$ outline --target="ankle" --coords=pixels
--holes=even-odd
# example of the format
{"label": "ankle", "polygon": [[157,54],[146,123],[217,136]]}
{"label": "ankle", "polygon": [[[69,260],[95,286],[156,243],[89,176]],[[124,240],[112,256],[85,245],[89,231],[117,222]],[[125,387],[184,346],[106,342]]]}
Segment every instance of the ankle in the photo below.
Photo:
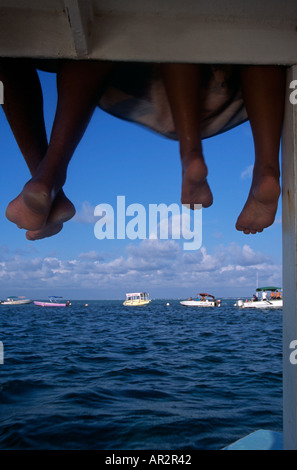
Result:
{"label": "ankle", "polygon": [[45,168],[38,168],[31,180],[33,182],[37,182],[43,185],[48,188],[49,192],[53,191],[57,194],[61,190],[65,183],[66,179],[66,171],[51,171]]}
{"label": "ankle", "polygon": [[276,179],[280,179],[280,171],[279,166],[275,166],[268,164],[264,164],[258,165],[260,164],[256,165],[255,166],[253,172],[253,177],[256,178],[261,178],[270,176]]}
{"label": "ankle", "polygon": [[188,149],[187,149],[180,147],[180,154],[182,162],[187,166],[192,162],[195,161],[203,161],[204,163],[204,158],[202,150],[202,148]]}

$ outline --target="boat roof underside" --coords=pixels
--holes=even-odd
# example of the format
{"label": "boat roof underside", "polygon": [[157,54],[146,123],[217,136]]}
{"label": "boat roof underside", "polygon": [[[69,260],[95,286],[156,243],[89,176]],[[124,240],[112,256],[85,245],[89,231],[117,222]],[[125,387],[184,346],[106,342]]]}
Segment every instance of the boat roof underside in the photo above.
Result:
{"label": "boat roof underside", "polygon": [[124,0],[57,0],[0,0],[0,55],[10,57],[61,58],[82,58],[133,61],[173,61],[207,63],[242,63],[297,64],[297,2],[293,0],[286,0],[282,2],[278,0],[251,0],[247,2],[232,0],[214,0],[210,2],[206,0],[161,0]]}

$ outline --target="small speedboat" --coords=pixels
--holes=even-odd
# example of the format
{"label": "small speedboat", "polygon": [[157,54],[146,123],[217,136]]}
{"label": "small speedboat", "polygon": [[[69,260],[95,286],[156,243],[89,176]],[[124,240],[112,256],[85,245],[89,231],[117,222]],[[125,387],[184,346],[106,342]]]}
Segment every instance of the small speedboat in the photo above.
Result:
{"label": "small speedboat", "polygon": [[47,307],[67,307],[71,305],[70,301],[63,302],[59,302],[58,299],[62,299],[64,297],[50,296],[49,299],[51,300],[47,301],[34,301],[34,303],[36,306]]}
{"label": "small speedboat", "polygon": [[127,293],[126,295],[126,299],[123,303],[123,305],[128,306],[143,306],[148,304],[152,301],[149,298],[149,294],[145,292],[140,292],[138,293]]}
{"label": "small speedboat", "polygon": [[221,303],[221,300],[216,300],[214,296],[210,294],[204,293],[199,293],[194,300],[191,296],[188,300],[181,301],[180,304],[184,306],[193,307],[220,307]]}
{"label": "small speedboat", "polygon": [[279,287],[262,287],[256,289],[257,295],[254,294],[253,298],[249,300],[239,300],[233,305],[241,309],[248,308],[258,309],[267,308],[272,308],[281,309],[283,306],[282,289]]}
{"label": "small speedboat", "polygon": [[8,297],[7,300],[3,301],[0,302],[2,306],[3,305],[20,305],[29,304],[33,302],[33,301],[22,296],[10,296],[12,297]]}

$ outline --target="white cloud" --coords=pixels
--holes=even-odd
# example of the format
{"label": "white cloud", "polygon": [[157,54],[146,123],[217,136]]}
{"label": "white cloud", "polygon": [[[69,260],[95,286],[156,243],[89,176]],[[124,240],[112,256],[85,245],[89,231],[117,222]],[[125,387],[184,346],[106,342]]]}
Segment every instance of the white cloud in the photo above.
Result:
{"label": "white cloud", "polygon": [[78,256],[79,259],[84,260],[97,261],[105,259],[97,252],[98,251],[93,250],[85,253],[80,253]]}
{"label": "white cloud", "polygon": [[253,170],[254,165],[250,165],[248,166],[242,171],[241,176],[240,174],[241,179],[250,179],[252,178]]}
{"label": "white cloud", "polygon": [[164,241],[156,239],[145,239],[138,245],[132,245],[132,244],[127,247],[127,252],[132,256],[136,258],[153,259],[157,259],[164,258],[172,260],[172,259],[177,257],[180,253],[181,249],[179,245],[176,241],[172,240],[164,240]]}
{"label": "white cloud", "polygon": [[72,221],[83,224],[95,224],[98,219],[99,218],[94,216],[94,212],[95,206],[93,206],[87,201],[86,201],[82,203],[82,206],[80,210],[76,212],[75,216],[73,217]]}

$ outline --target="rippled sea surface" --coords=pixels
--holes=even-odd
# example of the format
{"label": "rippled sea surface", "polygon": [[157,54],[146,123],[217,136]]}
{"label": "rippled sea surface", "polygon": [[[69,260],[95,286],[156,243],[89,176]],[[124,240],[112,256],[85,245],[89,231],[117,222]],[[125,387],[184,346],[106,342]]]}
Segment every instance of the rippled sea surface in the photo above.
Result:
{"label": "rippled sea surface", "polygon": [[150,305],[139,308],[124,307],[121,301],[73,301],[71,308],[39,308],[33,304],[14,307],[0,306],[0,338],[4,347],[4,364],[0,364],[0,449],[129,450],[163,449],[168,450],[220,449],[251,432],[258,429],[282,430],[282,312],[278,310],[236,310],[233,299],[223,299],[221,308],[189,308],[181,306],[178,300],[154,300]]}

